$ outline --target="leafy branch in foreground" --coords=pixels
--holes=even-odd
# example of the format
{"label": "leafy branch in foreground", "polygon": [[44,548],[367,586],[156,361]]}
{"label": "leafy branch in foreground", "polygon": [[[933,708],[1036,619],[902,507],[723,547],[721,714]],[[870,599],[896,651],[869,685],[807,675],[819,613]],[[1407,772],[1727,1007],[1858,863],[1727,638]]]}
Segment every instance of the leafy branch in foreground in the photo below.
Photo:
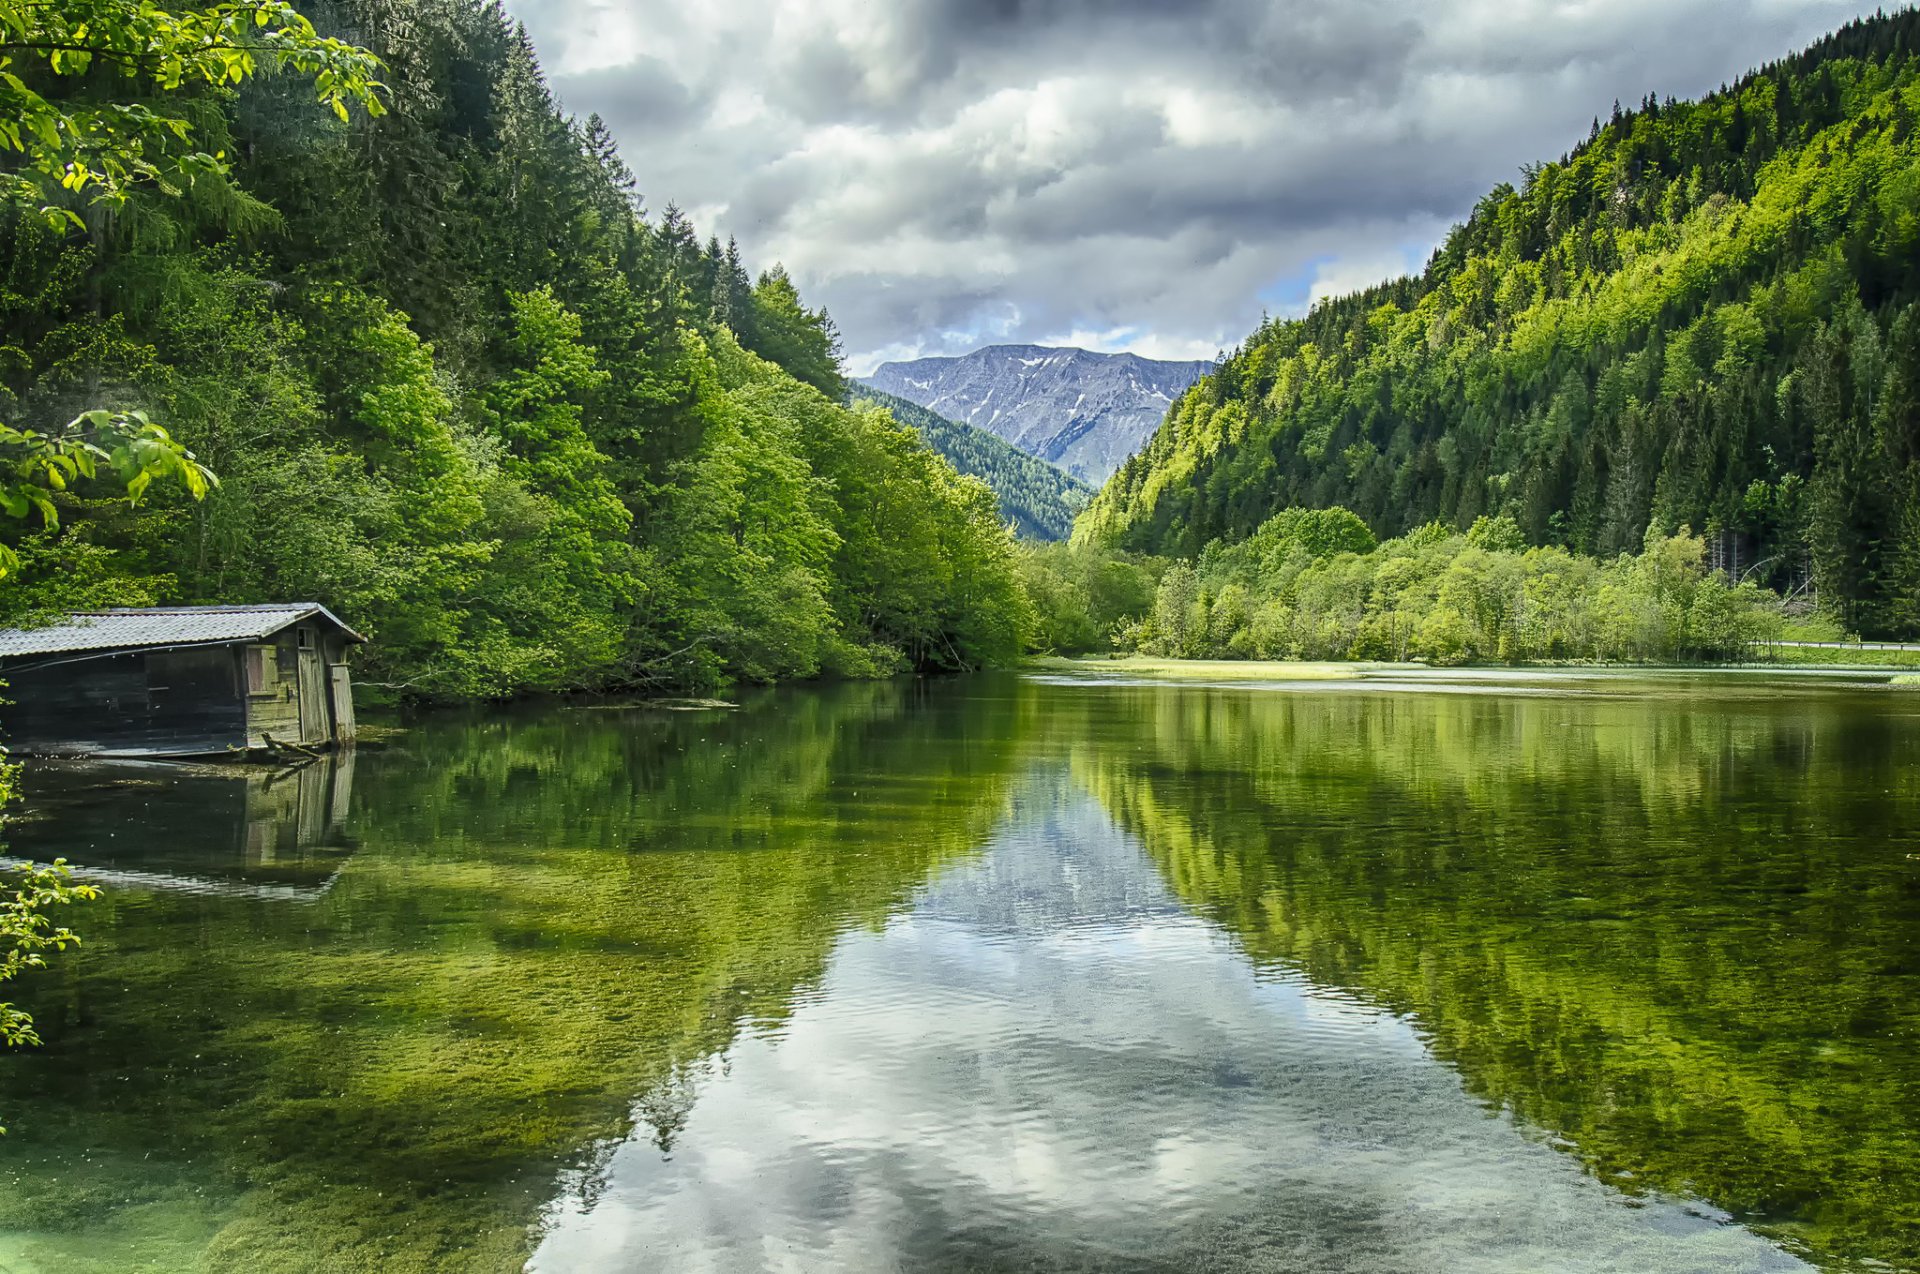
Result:
{"label": "leafy branch in foreground", "polygon": [[[0,202],[38,202],[43,216],[85,228],[71,196],[117,205],[139,184],[151,183],[167,194],[178,194],[198,176],[226,172],[226,155],[195,147],[192,124],[180,114],[137,100],[158,93],[236,85],[264,69],[296,72],[312,80],[318,101],[344,120],[355,103],[372,115],[383,114],[377,57],[343,40],[323,36],[285,0],[260,0],[170,11],[145,0],[64,0],[57,4],[0,0],[0,157],[12,152],[23,157],[20,169],[0,175]],[[86,92],[59,93],[54,86],[83,78],[85,89],[104,83],[115,100],[93,100]]]}
{"label": "leafy branch in foreground", "polygon": [[[0,985],[28,969],[45,967],[43,952],[79,944],[79,937],[66,927],[55,925],[48,912],[52,907],[98,897],[96,886],[72,883],[63,859],[48,865],[27,865],[18,873],[9,891],[0,894]],[[31,1017],[8,1002],[0,1002],[0,1041],[14,1047],[40,1043]]]}
{"label": "leafy branch in foreground", "polygon": [[[48,865],[27,864],[14,873],[8,885],[0,890],[0,987],[26,970],[45,967],[45,952],[79,944],[79,938],[67,927],[55,924],[50,909],[97,897],[98,891],[95,886],[72,883],[63,859]],[[31,1016],[8,1002],[0,1001],[0,1042],[15,1047],[40,1043]],[[0,771],[0,801],[12,799],[13,766]]]}
{"label": "leafy branch in foreground", "polygon": [[[58,512],[53,497],[79,481],[99,478],[104,470],[122,486],[128,499],[136,503],[155,478],[177,478],[195,500],[217,485],[216,476],[140,411],[117,413],[97,409],[82,414],[57,433],[46,433],[0,424],[0,511],[10,518],[25,519],[37,514],[44,528],[58,527]],[[0,543],[0,580],[17,567],[18,557],[10,547]]]}

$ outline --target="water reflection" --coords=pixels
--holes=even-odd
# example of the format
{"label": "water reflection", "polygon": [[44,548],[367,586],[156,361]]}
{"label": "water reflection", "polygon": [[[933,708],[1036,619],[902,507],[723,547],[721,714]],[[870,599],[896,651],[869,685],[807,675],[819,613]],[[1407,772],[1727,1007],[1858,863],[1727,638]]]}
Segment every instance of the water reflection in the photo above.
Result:
{"label": "water reflection", "polygon": [[33,761],[23,768],[23,814],[12,823],[11,837],[41,859],[67,858],[75,878],[108,887],[303,901],[319,898],[330,887],[353,847],[346,833],[356,755],[351,749],[286,767],[118,761]]}
{"label": "water reflection", "polygon": [[1749,1233],[1665,1200],[1631,1208],[1560,1154],[1483,1113],[1402,1019],[1293,975],[1257,978],[1227,939],[1179,904],[1134,840],[1058,774],[1036,774],[981,860],[946,870],[910,914],[842,943],[820,989],[786,1023],[741,1042],[706,1080],[670,1151],[638,1138],[615,1152],[592,1193],[561,1208],[534,1270],[1007,1270],[1048,1269],[1404,1271],[1461,1270],[1787,1270],[1802,1266]]}
{"label": "water reflection", "polygon": [[1122,1270],[1920,1269],[1920,710],[1886,688],[1737,679],[1500,679],[1473,690],[1048,684],[987,678],[782,693],[733,714],[547,709],[434,716],[317,789],[147,782],[41,793],[39,819],[10,830],[15,849],[129,875],[82,915],[89,945],[27,989],[48,1047],[0,1059],[0,1267],[9,1271],[261,1270],[541,1270],[921,1269]]}
{"label": "water reflection", "polygon": [[[0,1144],[0,1268],[13,1273],[129,1270],[511,1270],[525,1262],[532,1224],[569,1160],[630,1128],[634,1099],[728,1048],[742,1024],[777,1021],[818,977],[838,934],[884,920],[939,863],[976,847],[1000,812],[1017,723],[1005,697],[931,699],[909,684],[789,696],[767,710],[709,714],[545,710],[436,717],[356,764],[347,830],[357,849],[322,896],[299,908],[256,894],[118,886],[78,917],[89,938],[76,957],[25,988],[47,1046],[0,1059],[9,1134]],[[244,804],[205,808],[197,822],[139,819],[176,802],[133,789],[95,794],[107,828],[147,830],[141,861],[207,877],[248,835]],[[16,853],[74,849],[59,819],[14,828]],[[102,840],[81,862],[119,854]]]}
{"label": "water reflection", "polygon": [[1406,1014],[1481,1100],[1556,1138],[1594,1174],[1627,1194],[1653,1188],[1701,1197],[1831,1269],[1920,1269],[1920,828],[1920,717],[1897,691],[1734,678],[1718,697],[1697,677],[1681,691],[1614,678],[1600,697],[1258,696],[1211,691],[1085,695],[1050,718],[1065,735],[1133,741],[1076,750],[1076,775],[1141,842],[1180,897],[1223,928],[1257,961]]}

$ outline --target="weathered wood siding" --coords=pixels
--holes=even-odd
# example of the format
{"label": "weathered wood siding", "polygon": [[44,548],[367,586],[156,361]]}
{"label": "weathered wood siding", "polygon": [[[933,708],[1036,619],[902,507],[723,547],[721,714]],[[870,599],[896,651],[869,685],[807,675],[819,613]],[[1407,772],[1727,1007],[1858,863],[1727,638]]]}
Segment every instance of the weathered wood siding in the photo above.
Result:
{"label": "weathered wood siding", "polygon": [[215,753],[246,745],[246,719],[239,688],[242,671],[234,648],[222,647],[110,653],[62,661],[22,660],[0,670],[12,703],[0,709],[0,734],[8,746],[25,754],[184,755]]}
{"label": "weathered wood siding", "polygon": [[293,629],[287,629],[259,643],[245,643],[239,649],[257,645],[271,648],[270,675],[267,685],[256,691],[247,691],[245,703],[248,747],[266,748],[268,734],[279,743],[300,742],[301,732],[297,646]]}
{"label": "weathered wood siding", "polygon": [[343,744],[353,743],[357,729],[352,697],[351,681],[348,667],[343,661],[329,664],[329,687],[332,703],[335,742]]}
{"label": "weathered wood siding", "polygon": [[321,653],[317,647],[303,647],[298,652],[298,688],[301,723],[301,743],[310,745],[330,742],[332,737],[330,693]]}
{"label": "weathered wood siding", "polygon": [[323,629],[321,647],[325,663],[325,680],[328,697],[333,741],[340,744],[351,744],[356,736],[356,724],[348,659],[354,645],[336,631]]}
{"label": "weathered wood siding", "polygon": [[[351,686],[345,661],[350,644],[332,627],[308,622],[292,625],[265,639],[201,646],[79,653],[67,656],[21,657],[0,666],[0,678],[13,684],[0,695],[0,741],[20,752],[47,755],[185,756],[267,747],[267,739],[312,747],[352,741],[354,734]],[[255,650],[261,652],[259,685],[253,684],[251,661]]]}

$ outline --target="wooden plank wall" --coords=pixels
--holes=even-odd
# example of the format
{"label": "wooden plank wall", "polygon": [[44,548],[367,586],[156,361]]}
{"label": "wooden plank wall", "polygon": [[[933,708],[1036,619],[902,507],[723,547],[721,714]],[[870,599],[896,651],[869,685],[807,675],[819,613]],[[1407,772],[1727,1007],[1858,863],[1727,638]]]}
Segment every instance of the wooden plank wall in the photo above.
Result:
{"label": "wooden plank wall", "polygon": [[248,745],[257,748],[265,747],[268,733],[280,743],[297,742],[301,737],[298,695],[298,655],[294,630],[290,628],[261,643],[248,643],[272,646],[274,657],[270,662],[273,676],[263,691],[247,693],[245,705]]}
{"label": "wooden plank wall", "polygon": [[[313,632],[320,675],[310,680],[312,731],[302,731],[300,657],[296,625],[262,642],[171,650],[111,652],[91,656],[20,659],[0,668],[11,703],[0,704],[0,741],[20,752],[50,755],[186,755],[265,747],[268,733],[281,743],[351,743],[355,732],[350,680],[345,662],[347,644],[330,633]],[[270,648],[269,679],[259,692],[248,691],[245,653],[254,643]]]}

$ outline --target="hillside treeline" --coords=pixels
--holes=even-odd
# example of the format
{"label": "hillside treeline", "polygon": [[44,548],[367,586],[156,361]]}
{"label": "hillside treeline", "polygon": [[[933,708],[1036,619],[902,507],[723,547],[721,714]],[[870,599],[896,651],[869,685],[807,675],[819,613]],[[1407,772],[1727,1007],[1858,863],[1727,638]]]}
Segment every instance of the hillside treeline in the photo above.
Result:
{"label": "hillside treeline", "polygon": [[1382,535],[1399,536],[1436,521],[1464,532],[1484,516],[1511,518],[1527,542],[1608,558],[1688,527],[1701,535],[1709,565],[1821,607],[1869,636],[1920,632],[1920,68],[1920,14],[1910,10],[1854,23],[1815,46],[1696,103],[1652,100],[1599,121],[1583,146],[1489,193],[1419,274],[1315,307],[1304,319],[1267,322],[1174,406],[1151,444],[1118,473],[1078,525],[1081,540],[1191,557],[1213,540],[1240,541],[1285,508],[1346,506]]}
{"label": "hillside treeline", "polygon": [[[384,61],[384,114],[315,110],[313,83],[292,75],[167,91],[165,111],[192,120],[194,144],[226,160],[187,185],[147,181],[122,205],[75,200],[63,226],[17,198],[0,211],[0,417],[18,427],[51,428],[90,408],[142,408],[219,476],[204,502],[157,484],[137,507],[63,497],[59,533],[6,529],[23,562],[0,598],[10,616],[86,605],[320,600],[370,636],[364,679],[432,698],[628,685],[709,686],[725,680],[975,666],[1019,653],[1026,610],[994,499],[877,410],[844,407],[836,332],[777,266],[752,276],[737,245],[705,241],[673,206],[650,214],[605,125],[561,113],[523,29],[480,0],[352,0],[310,11],[320,29],[372,49]],[[89,69],[19,65],[49,100],[141,109],[138,87],[104,60]]]}
{"label": "hillside treeline", "polygon": [[981,479],[996,495],[1001,516],[1022,538],[1039,541],[1065,540],[1071,533],[1074,518],[1092,496],[1092,490],[1068,473],[1018,449],[985,429],[946,418],[903,398],[856,383],[848,388],[852,404],[870,403],[886,410],[900,423],[911,427],[937,452],[950,461],[959,473]]}

